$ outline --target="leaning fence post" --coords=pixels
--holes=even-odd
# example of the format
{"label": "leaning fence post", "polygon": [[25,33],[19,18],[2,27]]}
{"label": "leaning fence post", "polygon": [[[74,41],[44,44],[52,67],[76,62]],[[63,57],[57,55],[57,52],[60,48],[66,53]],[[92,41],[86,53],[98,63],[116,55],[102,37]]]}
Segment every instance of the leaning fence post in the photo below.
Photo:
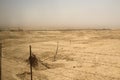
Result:
{"label": "leaning fence post", "polygon": [[2,63],[2,43],[0,43],[0,80],[2,80],[1,75],[1,71],[2,73],[1,68],[2,68],[1,65],[2,67],[1,61]]}
{"label": "leaning fence post", "polygon": [[56,57],[58,52],[59,42],[57,42],[57,45],[56,52],[54,56],[54,61],[56,61]]}
{"label": "leaning fence post", "polygon": [[30,70],[31,76],[31,80],[33,80],[32,77],[32,65],[31,56],[32,54],[31,45],[29,46],[30,52]]}

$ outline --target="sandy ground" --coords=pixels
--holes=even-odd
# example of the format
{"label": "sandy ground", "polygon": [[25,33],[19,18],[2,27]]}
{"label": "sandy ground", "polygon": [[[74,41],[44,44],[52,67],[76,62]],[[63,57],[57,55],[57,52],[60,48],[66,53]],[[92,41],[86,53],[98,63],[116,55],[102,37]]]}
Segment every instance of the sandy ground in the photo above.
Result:
{"label": "sandy ground", "polygon": [[[120,30],[80,30],[78,31],[28,31],[18,32],[4,31],[0,32],[0,40],[3,44],[2,53],[2,80],[30,80],[29,65],[26,61],[28,59],[29,55],[29,45],[33,46],[32,47],[32,52],[36,55],[39,60],[41,60],[51,68],[49,69],[45,68],[39,61],[39,65],[37,68],[33,69],[33,80],[120,80]],[[59,42],[58,53],[56,57],[56,61],[52,61],[54,60],[53,58],[55,54],[57,45],[57,42]]]}

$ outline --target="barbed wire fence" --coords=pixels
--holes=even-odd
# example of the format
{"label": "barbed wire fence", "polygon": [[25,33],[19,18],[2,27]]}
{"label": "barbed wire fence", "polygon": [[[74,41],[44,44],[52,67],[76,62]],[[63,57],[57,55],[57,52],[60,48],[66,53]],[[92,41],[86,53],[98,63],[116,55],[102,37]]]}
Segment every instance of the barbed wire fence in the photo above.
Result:
{"label": "barbed wire fence", "polygon": [[[74,68],[72,69],[72,68],[66,68],[64,67],[65,70],[68,70],[67,73],[71,73],[72,74],[73,71],[76,71],[81,73],[90,74],[90,75],[94,75],[94,76],[100,76],[104,78],[108,78],[112,80],[114,79],[114,80],[120,80],[120,78],[114,77],[113,76],[104,75],[100,73],[97,73],[97,72],[87,72],[88,71],[78,70],[78,69],[75,69]],[[66,80],[67,77],[68,79],[72,80],[74,78],[70,76],[68,76],[60,73],[57,73],[53,71],[45,70],[45,71],[50,73],[54,75],[58,75],[58,76],[61,76],[64,77],[65,79]],[[0,43],[0,80],[1,80],[1,62],[2,62],[2,58],[6,58],[6,57],[2,57],[2,43]],[[111,66],[112,67],[120,68],[119,66],[113,66],[113,65],[109,65],[110,63],[106,64],[106,62],[105,63],[99,63],[100,65],[104,65],[104,66]],[[38,60],[44,62],[52,58],[54,58],[54,55],[53,56],[50,56],[44,59],[46,59]],[[86,62],[84,61],[84,63],[93,63],[89,61],[86,61]],[[99,53],[98,55],[102,55],[102,54]],[[90,54],[95,54],[95,53],[90,53]],[[112,55],[108,55],[108,56],[112,56]],[[33,80],[31,76],[31,80]],[[30,53],[31,53],[31,50],[30,50]],[[103,54],[103,55],[106,55],[106,54]],[[77,78],[75,80],[77,80]],[[97,54],[97,53],[96,53]],[[12,59],[12,58],[11,59]],[[32,74],[31,74],[32,75]]]}

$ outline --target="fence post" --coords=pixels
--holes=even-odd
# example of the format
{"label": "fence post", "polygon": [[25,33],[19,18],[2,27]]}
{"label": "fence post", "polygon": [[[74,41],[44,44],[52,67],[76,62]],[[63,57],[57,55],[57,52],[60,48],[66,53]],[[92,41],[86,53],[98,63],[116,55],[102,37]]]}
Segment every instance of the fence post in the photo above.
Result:
{"label": "fence post", "polygon": [[57,42],[57,45],[56,52],[54,56],[54,61],[56,61],[56,57],[58,52],[59,42]]}
{"label": "fence post", "polygon": [[1,74],[2,70],[1,72],[2,64],[2,43],[0,43],[0,80],[2,80],[2,75],[1,77],[2,73]]}
{"label": "fence post", "polygon": [[31,80],[33,80],[32,77],[32,65],[31,58],[32,54],[31,45],[29,46],[30,52],[30,70],[31,76]]}

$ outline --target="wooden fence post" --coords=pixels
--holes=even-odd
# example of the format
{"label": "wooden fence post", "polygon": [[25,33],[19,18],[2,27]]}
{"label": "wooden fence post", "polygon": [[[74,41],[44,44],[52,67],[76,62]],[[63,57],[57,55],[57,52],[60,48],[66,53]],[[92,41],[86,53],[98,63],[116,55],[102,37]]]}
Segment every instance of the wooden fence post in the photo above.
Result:
{"label": "wooden fence post", "polygon": [[2,43],[0,43],[0,80],[2,80],[2,75],[1,77],[2,73],[1,74],[2,70],[1,72],[2,64]]}
{"label": "wooden fence post", "polygon": [[31,80],[33,80],[32,77],[32,63],[31,58],[32,54],[31,45],[29,46],[30,52],[30,70],[31,76]]}
{"label": "wooden fence post", "polygon": [[56,61],[56,57],[58,52],[59,42],[57,42],[57,45],[56,52],[54,56],[54,61]]}

